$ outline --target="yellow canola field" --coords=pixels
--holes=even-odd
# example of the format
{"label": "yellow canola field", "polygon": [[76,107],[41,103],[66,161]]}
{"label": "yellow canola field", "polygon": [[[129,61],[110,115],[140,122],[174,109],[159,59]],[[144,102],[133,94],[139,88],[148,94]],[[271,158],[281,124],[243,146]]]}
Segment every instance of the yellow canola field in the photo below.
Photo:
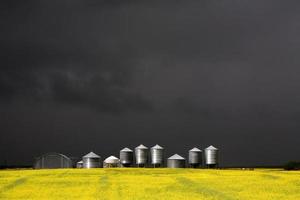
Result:
{"label": "yellow canola field", "polygon": [[195,169],[158,169],[112,168],[110,169],[68,169],[46,170],[0,170],[0,199],[10,200],[11,199],[18,199],[41,200],[45,199],[62,200],[86,199],[91,200],[99,199],[100,200],[164,200],[228,200],[300,200],[300,172],[285,171],[270,169],[261,169],[252,171],[242,170],[217,170]]}

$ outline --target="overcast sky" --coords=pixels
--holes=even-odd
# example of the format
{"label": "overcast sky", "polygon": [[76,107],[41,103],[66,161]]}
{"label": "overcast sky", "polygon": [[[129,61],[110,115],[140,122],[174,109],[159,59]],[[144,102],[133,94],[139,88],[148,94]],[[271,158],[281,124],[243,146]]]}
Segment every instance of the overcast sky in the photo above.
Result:
{"label": "overcast sky", "polygon": [[166,148],[166,157],[176,153],[186,157],[189,149],[196,146],[202,149],[212,144],[220,149],[221,165],[276,165],[300,158],[300,0],[293,0],[146,0],[62,0],[16,1],[2,0],[0,4],[0,58],[0,164],[31,164],[35,156],[48,152],[59,152],[67,155],[80,157],[92,150],[105,158],[110,155],[119,156],[119,150],[126,146],[133,148],[141,143],[149,147],[157,143]]}

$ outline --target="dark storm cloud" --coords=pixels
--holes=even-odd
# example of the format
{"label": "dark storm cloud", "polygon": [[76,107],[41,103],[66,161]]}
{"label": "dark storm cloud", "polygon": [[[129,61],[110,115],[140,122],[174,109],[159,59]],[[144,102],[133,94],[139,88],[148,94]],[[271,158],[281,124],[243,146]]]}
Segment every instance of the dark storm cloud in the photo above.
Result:
{"label": "dark storm cloud", "polygon": [[[46,3],[44,5],[34,1],[31,5],[21,5],[30,10],[26,11],[22,10],[27,19],[23,19],[24,15],[19,15],[17,19],[11,19],[17,24],[7,23],[6,27],[14,26],[15,32],[8,28],[4,33],[1,41],[3,49],[2,56],[1,80],[2,98],[27,98],[39,100],[42,99],[51,100],[60,103],[71,103],[87,105],[102,111],[147,110],[152,106],[140,94],[129,87],[132,79],[132,71],[136,67],[133,58],[139,52],[135,52],[126,41],[118,38],[114,38],[109,42],[110,32],[106,38],[105,28],[110,28],[111,24],[105,24],[103,16],[100,16],[99,24],[88,20],[94,20],[94,16],[90,16],[89,10],[78,10],[82,6],[77,2],[73,2],[69,4],[62,3],[58,1],[50,4]],[[94,23],[96,26],[96,30],[86,31],[86,23]],[[70,9],[77,10],[74,14],[79,14],[83,12],[83,17],[79,16],[75,16],[66,12]],[[15,12],[19,11],[18,5],[11,5]],[[8,17],[16,17],[13,11],[14,15],[7,13]],[[102,22],[103,28],[99,29]],[[121,29],[116,24],[117,30]],[[43,12],[53,12],[52,14]],[[112,1],[107,4],[111,5]]]}
{"label": "dark storm cloud", "polygon": [[[1,25],[0,42],[1,46],[0,91],[2,114],[1,140],[21,150],[28,146],[23,161],[27,161],[35,154],[53,150],[52,146],[56,146],[57,150],[79,155],[93,147],[105,155],[117,150],[124,145],[134,145],[141,142],[155,143],[160,141],[172,152],[183,152],[192,145],[206,146],[213,142],[223,150],[222,163],[227,164],[259,164],[264,163],[277,164],[285,160],[292,159],[296,154],[284,155],[283,150],[300,151],[294,146],[298,138],[300,105],[299,63],[300,29],[299,1],[208,0],[168,1],[127,1],[107,0],[67,1],[1,1]],[[32,145],[26,134],[36,138],[38,144]],[[14,156],[22,150],[7,152],[6,157]],[[65,143],[57,144],[57,139],[62,139],[71,138]],[[104,148],[97,145],[102,142],[110,145]],[[254,150],[259,148],[264,149],[263,153]],[[253,145],[252,151],[247,147]]]}

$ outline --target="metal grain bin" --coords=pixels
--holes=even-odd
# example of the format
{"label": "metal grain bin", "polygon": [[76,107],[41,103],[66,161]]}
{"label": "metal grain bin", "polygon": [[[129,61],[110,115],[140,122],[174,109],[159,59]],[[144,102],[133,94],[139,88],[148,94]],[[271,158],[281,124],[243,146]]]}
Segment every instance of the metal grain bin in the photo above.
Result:
{"label": "metal grain bin", "polygon": [[208,168],[214,168],[218,166],[218,149],[211,145],[212,146],[207,147],[205,150],[205,163]]}
{"label": "metal grain bin", "polygon": [[103,167],[106,168],[108,168],[119,167],[120,161],[117,157],[113,156],[109,156],[111,157],[106,158],[103,163]]}
{"label": "metal grain bin", "polygon": [[77,161],[76,168],[83,168],[83,161],[82,160],[78,162]]}
{"label": "metal grain bin", "polygon": [[202,164],[202,151],[199,149],[195,147],[193,149],[189,150],[189,167],[194,168],[199,168]]}
{"label": "metal grain bin", "polygon": [[185,158],[184,158],[177,154],[174,154],[174,155],[168,158],[167,163],[167,167],[170,168],[185,168]]}
{"label": "metal grain bin", "polygon": [[41,156],[35,159],[34,168],[37,169],[46,169],[65,168],[72,168],[73,164],[71,159],[65,155],[58,153],[53,153],[48,153]]}
{"label": "metal grain bin", "polygon": [[131,167],[133,163],[133,152],[132,150],[128,148],[125,148],[121,150],[120,153],[120,163],[122,167]]}
{"label": "metal grain bin", "polygon": [[157,143],[156,145],[152,147],[150,151],[151,153],[151,163],[154,168],[157,167],[162,167],[163,165],[163,160],[164,148],[160,146]]}
{"label": "metal grain bin", "polygon": [[139,144],[139,146],[135,148],[135,152],[136,162],[137,167],[146,167],[148,160],[148,148],[145,146],[141,144],[140,146]]}
{"label": "metal grain bin", "polygon": [[83,156],[83,168],[98,168],[102,167],[101,164],[101,157],[94,153],[95,152],[91,152],[87,154],[88,155]]}

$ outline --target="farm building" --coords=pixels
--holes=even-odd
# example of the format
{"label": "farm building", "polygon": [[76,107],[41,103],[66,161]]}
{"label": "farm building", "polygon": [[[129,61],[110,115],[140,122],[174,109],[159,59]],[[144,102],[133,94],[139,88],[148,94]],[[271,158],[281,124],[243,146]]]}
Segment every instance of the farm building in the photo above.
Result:
{"label": "farm building", "polygon": [[164,162],[163,160],[164,148],[160,146],[157,143],[156,145],[152,147],[150,151],[151,153],[151,164],[154,168],[157,167],[162,167]]}
{"label": "farm building", "polygon": [[83,161],[82,160],[78,162],[77,161],[76,168],[83,168]]}
{"label": "farm building", "polygon": [[108,168],[119,167],[120,163],[120,161],[117,157],[113,156],[109,156],[111,157],[106,158],[103,163],[103,166],[104,168]]}
{"label": "farm building", "polygon": [[36,158],[34,165],[34,168],[37,169],[47,169],[64,168],[72,168],[73,164],[71,159],[65,155],[58,153],[48,153]]}
{"label": "farm building", "polygon": [[91,152],[82,157],[83,164],[83,168],[97,168],[102,167],[101,162],[101,157],[93,152]]}
{"label": "farm building", "polygon": [[[145,146],[141,144],[134,149],[134,151],[126,147],[119,151],[120,159],[114,156],[110,156],[102,162],[101,157],[93,152],[91,152],[82,157],[81,161],[76,157],[68,157],[62,154],[58,153],[48,153],[36,158],[34,165],[34,169],[40,169],[47,168],[45,169],[58,168],[80,168],[123,167],[160,167],[164,167],[165,162],[164,155],[164,148],[157,144],[149,149]],[[186,164],[186,159],[177,154],[175,154],[167,159],[166,163],[168,168],[182,168],[186,167],[193,168],[199,168],[203,167],[212,168],[217,168],[219,165],[219,150],[211,145],[203,151],[195,147],[188,151],[188,159]]]}
{"label": "farm building", "polygon": [[133,151],[130,149],[126,147],[127,148],[122,148],[124,149],[120,150],[120,162],[122,167],[131,167],[133,163]]}
{"label": "farm building", "polygon": [[177,154],[174,154],[174,155],[168,158],[167,165],[168,168],[185,168],[185,158],[184,158],[181,156]]}
{"label": "farm building", "polygon": [[189,150],[189,158],[188,163],[189,161],[189,167],[192,168],[199,168],[202,164],[202,151],[199,149],[195,147],[193,149]]}
{"label": "farm building", "polygon": [[205,163],[208,169],[209,168],[216,168],[218,165],[218,149],[211,145],[212,146],[207,147],[205,150]]}
{"label": "farm building", "polygon": [[139,146],[135,148],[135,152],[136,162],[137,167],[146,167],[148,160],[148,148],[142,144],[140,145]]}

